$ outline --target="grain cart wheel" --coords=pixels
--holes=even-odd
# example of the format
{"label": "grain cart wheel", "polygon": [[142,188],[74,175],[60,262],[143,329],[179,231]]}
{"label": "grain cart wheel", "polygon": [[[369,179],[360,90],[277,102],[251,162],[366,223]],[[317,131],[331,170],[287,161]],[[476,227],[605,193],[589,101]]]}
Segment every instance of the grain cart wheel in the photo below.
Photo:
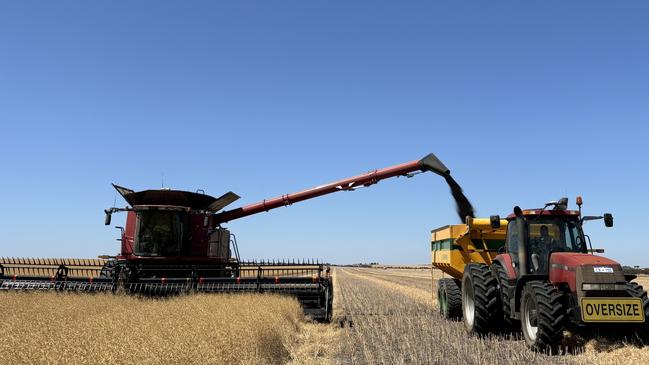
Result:
{"label": "grain cart wheel", "polygon": [[494,264],[492,267],[497,277],[499,286],[499,295],[502,308],[504,330],[509,331],[520,331],[520,321],[512,318],[511,302],[510,301],[511,297],[510,293],[513,293],[512,289],[512,285],[509,280],[506,269],[501,264]]}
{"label": "grain cart wheel", "polygon": [[497,281],[489,267],[485,264],[471,263],[465,266],[461,288],[462,298],[462,313],[465,327],[469,333],[483,335],[488,333],[497,327],[497,323],[502,317],[498,293],[498,285]]}
{"label": "grain cart wheel", "polygon": [[462,304],[460,288],[457,280],[449,278],[443,278],[438,280],[438,304],[440,313],[445,319],[454,320],[458,320],[462,318]]}
{"label": "grain cart wheel", "polygon": [[642,286],[634,282],[629,282],[625,285],[627,286],[626,291],[629,296],[641,299],[645,315],[645,321],[640,327],[637,331],[640,333],[646,334],[649,329],[649,299],[646,291],[644,291]]}
{"label": "grain cart wheel", "polygon": [[566,321],[566,309],[562,301],[562,295],[551,283],[538,281],[533,281],[526,284],[523,290],[521,305],[521,324],[525,340],[528,346],[532,349],[557,354],[559,346],[564,338],[564,332]]}

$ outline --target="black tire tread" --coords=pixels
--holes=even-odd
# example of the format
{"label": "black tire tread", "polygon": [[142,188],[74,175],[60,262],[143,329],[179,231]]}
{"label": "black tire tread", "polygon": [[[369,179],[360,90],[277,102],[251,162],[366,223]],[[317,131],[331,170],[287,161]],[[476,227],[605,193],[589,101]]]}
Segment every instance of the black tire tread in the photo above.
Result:
{"label": "black tire tread", "polygon": [[500,299],[502,307],[503,323],[504,330],[515,331],[520,331],[520,321],[513,318],[512,315],[512,311],[510,303],[511,298],[510,294],[512,286],[508,277],[506,269],[499,264],[494,264],[493,267],[496,275],[498,279]]}
{"label": "black tire tread", "polygon": [[441,304],[440,307],[440,312],[445,319],[454,320],[458,320],[462,318],[462,309],[461,296],[460,285],[458,285],[458,280],[450,278],[443,278],[438,281],[439,288],[443,288],[444,289],[440,292],[446,294],[446,301],[448,309],[446,314],[441,311]]}
{"label": "black tire tread", "polygon": [[526,284],[524,291],[530,292],[536,302],[537,314],[537,326],[538,328],[536,342],[527,344],[534,349],[542,351],[549,351],[553,353],[557,353],[558,348],[564,337],[564,332],[567,322],[567,316],[566,309],[563,303],[562,295],[556,287],[549,282],[533,281]]}
{"label": "black tire tread", "polygon": [[475,311],[473,332],[480,335],[487,334],[494,331],[499,325],[499,321],[502,317],[502,310],[498,290],[498,283],[489,266],[484,264],[470,263],[465,268],[465,275],[469,275],[473,286]]}
{"label": "black tire tread", "polygon": [[642,286],[637,283],[633,282],[628,282],[626,291],[629,296],[641,299],[644,311],[645,317],[645,321],[641,328],[645,331],[649,330],[649,299],[647,293]]}

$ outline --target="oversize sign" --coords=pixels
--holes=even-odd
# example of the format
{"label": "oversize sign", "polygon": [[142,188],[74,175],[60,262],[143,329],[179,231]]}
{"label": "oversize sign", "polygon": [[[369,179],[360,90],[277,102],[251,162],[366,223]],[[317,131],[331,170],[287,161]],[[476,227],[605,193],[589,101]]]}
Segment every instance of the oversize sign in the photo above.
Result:
{"label": "oversize sign", "polygon": [[640,298],[581,298],[581,308],[582,318],[584,322],[645,322],[645,314],[642,306],[642,302]]}

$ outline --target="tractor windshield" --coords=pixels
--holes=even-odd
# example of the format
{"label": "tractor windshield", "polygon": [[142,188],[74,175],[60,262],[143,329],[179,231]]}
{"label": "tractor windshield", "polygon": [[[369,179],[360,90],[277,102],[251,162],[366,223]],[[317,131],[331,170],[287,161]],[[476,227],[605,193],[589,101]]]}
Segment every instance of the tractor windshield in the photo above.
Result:
{"label": "tractor windshield", "polygon": [[572,219],[561,217],[544,217],[536,219],[529,220],[529,243],[532,251],[573,252],[586,252],[586,246],[576,219]]}
{"label": "tractor windshield", "polygon": [[134,254],[140,256],[177,256],[181,254],[184,238],[187,232],[186,214],[177,211],[157,210],[145,210],[137,212],[137,219],[136,238]]}
{"label": "tractor windshield", "polygon": [[556,252],[570,252],[587,253],[585,241],[578,224],[578,220],[564,217],[556,217],[539,217],[528,220],[529,243],[528,252],[530,263],[528,267],[530,273],[541,274],[547,274],[549,271],[549,261],[551,253]]}

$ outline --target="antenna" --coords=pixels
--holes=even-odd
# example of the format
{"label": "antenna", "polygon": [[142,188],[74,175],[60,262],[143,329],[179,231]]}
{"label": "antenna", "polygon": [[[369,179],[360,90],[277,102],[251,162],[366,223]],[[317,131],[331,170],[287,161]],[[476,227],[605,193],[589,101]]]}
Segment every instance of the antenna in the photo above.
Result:
{"label": "antenna", "polygon": [[161,175],[161,184],[162,186],[160,187],[164,188],[164,172],[162,172]]}

